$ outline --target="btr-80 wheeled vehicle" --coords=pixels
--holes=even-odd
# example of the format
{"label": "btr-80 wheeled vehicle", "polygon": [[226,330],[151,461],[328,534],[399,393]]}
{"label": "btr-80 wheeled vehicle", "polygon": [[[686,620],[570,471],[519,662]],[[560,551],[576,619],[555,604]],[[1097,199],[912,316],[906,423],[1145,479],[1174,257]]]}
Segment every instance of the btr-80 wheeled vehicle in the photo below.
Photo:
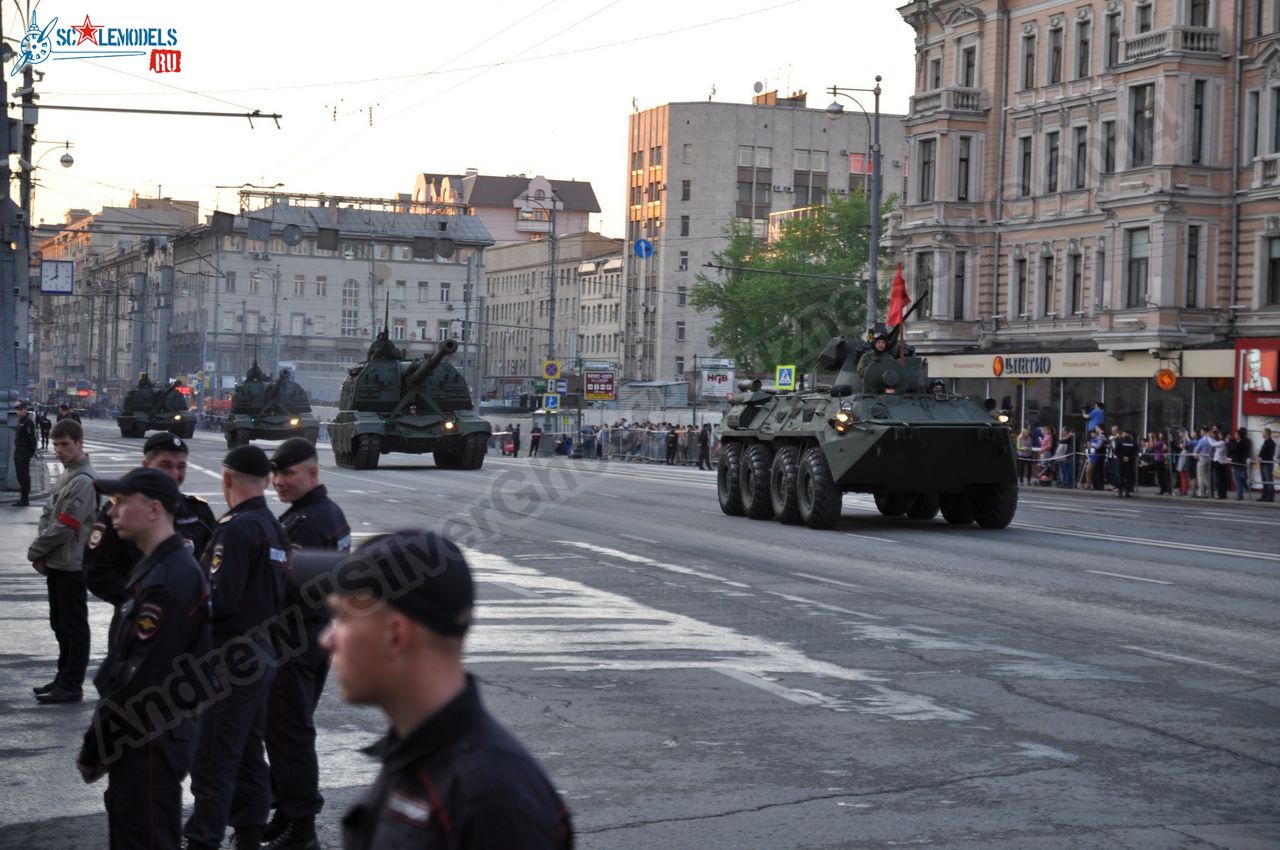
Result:
{"label": "btr-80 wheeled vehicle", "polygon": [[815,529],[831,528],[840,516],[843,492],[871,492],[881,514],[927,520],[941,512],[948,523],[962,525],[975,522],[983,528],[1002,529],[1011,522],[1017,507],[1017,479],[1010,430],[994,412],[995,404],[945,392],[943,381],[928,381],[926,360],[911,353],[894,356],[892,339],[877,334],[884,344],[850,342],[841,336],[831,341],[818,361],[823,369],[836,372],[833,383],[806,391],[778,393],[754,384],[743,387],[721,425],[717,478],[719,501],[723,513],[802,524]]}
{"label": "btr-80 wheeled vehicle", "polygon": [[376,469],[381,453],[433,453],[437,467],[449,469],[479,469],[483,462],[491,429],[490,423],[470,413],[473,404],[465,378],[447,359],[457,350],[458,343],[450,338],[439,343],[433,355],[410,361],[389,341],[385,328],[369,349],[366,362],[351,368],[342,386],[338,414],[328,428],[337,466],[358,469]]}
{"label": "btr-80 wheeled vehicle", "polygon": [[123,438],[143,438],[148,431],[168,431],[182,438],[193,437],[196,426],[196,417],[190,412],[188,398],[178,389],[183,385],[179,381],[159,386],[150,380],[147,374],[143,372],[137,386],[129,390],[124,399],[121,413],[116,420]]}
{"label": "btr-80 wheeled vehicle", "polygon": [[308,394],[301,386],[290,380],[288,371],[284,370],[273,383],[255,360],[246,374],[245,380],[236,386],[229,414],[223,427],[228,449],[247,444],[253,439],[269,439],[280,440],[301,436],[314,444],[318,438],[319,424],[312,411]]}

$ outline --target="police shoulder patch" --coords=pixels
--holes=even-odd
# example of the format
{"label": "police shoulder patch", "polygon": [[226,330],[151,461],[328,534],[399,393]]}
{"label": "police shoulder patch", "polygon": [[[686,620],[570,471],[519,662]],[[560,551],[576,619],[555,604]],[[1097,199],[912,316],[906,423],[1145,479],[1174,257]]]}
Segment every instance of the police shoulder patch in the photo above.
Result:
{"label": "police shoulder patch", "polygon": [[288,560],[288,555],[285,549],[270,547],[269,550],[269,560],[277,562],[284,562]]}
{"label": "police shoulder patch", "polygon": [[135,620],[134,628],[136,637],[141,640],[147,640],[154,636],[159,627],[163,610],[157,603],[146,603],[141,608]]}
{"label": "police shoulder patch", "polygon": [[218,524],[223,524],[232,521],[235,517],[235,515],[231,513],[227,513],[218,520]]}
{"label": "police shoulder patch", "polygon": [[429,801],[425,799],[411,796],[401,791],[397,790],[390,795],[387,802],[387,810],[400,819],[419,826],[424,826],[429,822],[432,811],[432,807]]}
{"label": "police shoulder patch", "polygon": [[105,531],[105,525],[96,522],[92,530],[87,544],[89,549],[96,549],[100,544]]}
{"label": "police shoulder patch", "polygon": [[210,558],[210,571],[215,574],[220,568],[222,564],[223,554],[223,548],[222,544],[218,544],[213,549]]}

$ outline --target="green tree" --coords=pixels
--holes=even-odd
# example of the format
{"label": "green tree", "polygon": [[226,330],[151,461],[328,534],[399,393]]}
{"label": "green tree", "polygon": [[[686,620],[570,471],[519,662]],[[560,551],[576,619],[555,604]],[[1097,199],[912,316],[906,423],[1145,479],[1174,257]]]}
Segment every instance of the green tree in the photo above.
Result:
{"label": "green tree", "polygon": [[[698,311],[715,311],[716,318],[711,327],[711,347],[718,356],[734,357],[743,370],[768,370],[781,363],[797,363],[801,370],[810,368],[829,339],[838,335],[860,336],[866,327],[866,269],[869,253],[870,204],[863,193],[833,197],[827,206],[813,209],[813,215],[787,221],[778,240],[766,243],[754,238],[749,220],[734,219],[725,227],[726,247],[712,256],[716,265],[733,269],[697,275],[689,299]],[[891,205],[883,204],[882,215]],[[882,305],[885,295],[878,293]]]}

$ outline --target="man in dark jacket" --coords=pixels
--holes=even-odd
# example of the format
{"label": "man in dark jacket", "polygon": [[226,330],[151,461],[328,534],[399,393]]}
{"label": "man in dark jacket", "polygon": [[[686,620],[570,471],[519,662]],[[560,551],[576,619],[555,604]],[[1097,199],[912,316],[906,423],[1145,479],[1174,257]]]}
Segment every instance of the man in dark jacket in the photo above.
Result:
{"label": "man in dark jacket", "polygon": [[698,469],[712,470],[709,458],[710,454],[709,450],[711,434],[711,427],[710,423],[704,423],[702,429],[698,432],[697,441],[699,450]]}
{"label": "man in dark jacket", "polygon": [[15,471],[20,490],[20,498],[14,505],[20,507],[29,505],[30,483],[30,462],[36,450],[36,429],[28,406],[23,402],[19,402],[16,407],[18,422],[14,443],[14,453]]}
{"label": "man in dark jacket", "polygon": [[1248,477],[1249,467],[1252,457],[1252,443],[1245,427],[1239,427],[1233,437],[1229,438],[1227,447],[1232,473],[1233,483],[1237,493],[1236,500],[1243,500],[1245,494],[1249,489]]}
{"label": "man in dark jacket", "polygon": [[1138,445],[1132,433],[1126,429],[1116,441],[1114,452],[1118,468],[1118,480],[1117,497],[1131,498],[1135,486],[1138,449]]}
{"label": "man in dark jacket", "polygon": [[666,458],[665,465],[674,465],[679,443],[679,435],[674,424],[669,424],[665,439]]}
{"label": "man in dark jacket", "polygon": [[[446,539],[427,532],[392,534],[366,544],[338,567],[337,595],[329,596],[335,622],[324,641],[332,656],[335,677],[347,702],[380,706],[391,721],[391,730],[373,751],[383,764],[377,780],[356,802],[343,819],[344,845],[349,850],[400,850],[404,848],[520,848],[524,850],[566,850],[574,845],[569,813],[550,781],[528,751],[487,712],[480,700],[477,684],[462,665],[463,639],[470,623],[474,596],[471,572],[459,549]],[[307,586],[306,561],[319,562],[322,556],[298,554],[295,578]]]}
{"label": "man in dark jacket", "polygon": [[1262,485],[1262,494],[1259,501],[1270,502],[1275,502],[1274,470],[1276,455],[1276,445],[1270,428],[1263,428],[1263,440],[1260,446],[1258,455]]}

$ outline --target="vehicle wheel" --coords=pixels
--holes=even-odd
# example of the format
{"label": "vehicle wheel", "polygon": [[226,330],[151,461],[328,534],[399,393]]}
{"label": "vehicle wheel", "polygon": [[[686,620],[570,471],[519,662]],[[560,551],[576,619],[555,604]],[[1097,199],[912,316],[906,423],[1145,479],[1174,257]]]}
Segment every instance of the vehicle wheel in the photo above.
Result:
{"label": "vehicle wheel", "polygon": [[450,437],[441,440],[433,452],[433,456],[437,467],[444,469],[457,469],[464,468],[466,452],[462,439],[458,437]]}
{"label": "vehicle wheel", "polygon": [[770,473],[770,493],[771,505],[775,519],[786,524],[798,524],[800,520],[797,492],[797,478],[799,450],[796,446],[783,446],[775,454]]}
{"label": "vehicle wheel", "polygon": [[1003,483],[997,484],[979,485],[973,504],[974,519],[980,527],[990,529],[1003,529],[1010,524],[1016,512],[1018,496],[1018,488],[1016,483]]}
{"label": "vehicle wheel", "polygon": [[830,529],[841,516],[842,494],[835,484],[826,457],[821,448],[813,447],[806,450],[801,457],[797,472],[797,497],[800,518],[807,527],[815,529]]}
{"label": "vehicle wheel", "polygon": [[966,525],[972,523],[974,518],[972,503],[967,493],[958,494],[940,494],[939,499],[940,510],[946,522],[952,525]]}
{"label": "vehicle wheel", "polygon": [[193,438],[196,429],[196,425],[193,421],[184,426],[180,435],[184,439],[189,439]]}
{"label": "vehicle wheel", "polygon": [[744,512],[740,487],[740,473],[742,449],[738,443],[722,443],[717,462],[717,488],[720,507],[726,515],[741,516]]}
{"label": "vehicle wheel", "polygon": [[903,515],[906,511],[906,501],[903,495],[890,493],[876,493],[874,496],[875,504],[880,513],[887,517],[898,517]]}
{"label": "vehicle wheel", "polygon": [[362,434],[355,437],[353,451],[353,468],[363,470],[376,469],[379,461],[381,440],[379,436],[374,434]]}
{"label": "vehicle wheel", "polygon": [[466,436],[463,454],[463,469],[481,469],[487,451],[488,435],[481,433],[474,433]]}
{"label": "vehicle wheel", "polygon": [[121,425],[120,428],[121,438],[128,438],[132,437],[131,428],[127,426]]}
{"label": "vehicle wheel", "polygon": [[754,519],[766,519],[772,517],[772,505],[770,497],[770,471],[773,459],[772,447],[765,443],[756,442],[747,446],[741,458],[739,489],[744,515]]}
{"label": "vehicle wheel", "polygon": [[334,442],[333,447],[335,465],[341,468],[354,468],[352,457],[348,447],[344,449],[341,443]]}
{"label": "vehicle wheel", "polygon": [[931,520],[939,513],[939,498],[937,493],[927,492],[912,494],[906,501],[906,515],[912,520]]}
{"label": "vehicle wheel", "polygon": [[319,428],[304,428],[302,436],[314,445],[318,442],[319,432]]}
{"label": "vehicle wheel", "polygon": [[133,423],[130,428],[130,438],[144,438],[147,430],[145,423]]}
{"label": "vehicle wheel", "polygon": [[251,439],[251,431],[248,429],[235,429],[232,433],[232,437],[235,446],[244,446],[249,444]]}

